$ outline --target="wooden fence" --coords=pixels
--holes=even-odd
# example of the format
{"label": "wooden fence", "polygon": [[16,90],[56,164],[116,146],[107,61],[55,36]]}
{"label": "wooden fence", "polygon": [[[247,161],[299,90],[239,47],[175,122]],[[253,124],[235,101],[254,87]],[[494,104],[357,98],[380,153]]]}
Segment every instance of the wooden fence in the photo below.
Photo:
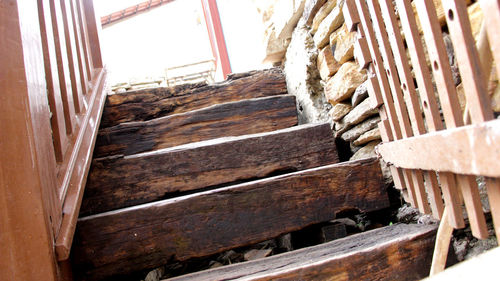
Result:
{"label": "wooden fence", "polygon": [[94,143],[105,99],[106,72],[102,63],[99,39],[100,21],[95,14],[92,0],[9,0],[0,2],[0,48],[1,64],[0,89],[2,93],[0,105],[1,157],[0,183],[3,189],[0,198],[2,248],[10,253],[0,261],[0,280],[52,280],[62,273],[55,260],[63,261],[68,258]]}
{"label": "wooden fence", "polygon": [[[492,56],[496,62],[500,62],[500,0],[479,0],[485,20],[477,44],[472,33],[465,0],[420,0],[416,1],[402,0],[390,1],[380,0],[347,0],[344,12],[349,29],[358,32],[358,40],[354,51],[359,65],[367,68],[370,76],[369,94],[373,103],[380,107],[381,122],[379,126],[384,142],[378,147],[378,152],[386,162],[391,163],[391,170],[396,187],[406,192],[409,203],[424,213],[432,213],[434,217],[441,219],[445,209],[450,223],[455,228],[463,228],[465,223],[462,207],[464,203],[473,235],[479,238],[488,238],[488,233],[478,186],[484,178],[496,232],[498,238],[500,231],[500,149],[500,120],[495,120],[486,86],[492,69]],[[442,32],[445,27],[449,31],[466,99],[465,109],[461,109]],[[446,22],[441,21],[436,11],[441,11]],[[496,73],[500,73],[500,63],[496,63]],[[434,6],[441,3],[443,8]]]}

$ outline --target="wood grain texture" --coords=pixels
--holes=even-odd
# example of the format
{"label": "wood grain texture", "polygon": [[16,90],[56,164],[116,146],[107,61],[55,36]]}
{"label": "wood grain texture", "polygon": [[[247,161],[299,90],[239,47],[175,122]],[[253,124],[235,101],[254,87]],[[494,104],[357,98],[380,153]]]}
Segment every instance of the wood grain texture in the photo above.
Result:
{"label": "wood grain texture", "polygon": [[435,226],[398,224],[354,235],[327,243],[259,260],[232,265],[174,278],[168,280],[177,281],[188,280],[192,281],[203,280],[338,280],[418,280],[428,275],[431,259],[436,230]]}
{"label": "wood grain texture", "polygon": [[159,266],[170,260],[186,260],[190,258],[210,255],[233,248],[263,241],[309,225],[334,219],[336,213],[343,210],[355,208],[365,212],[383,208],[389,205],[378,160],[374,158],[331,165],[195,194],[100,214],[79,219],[73,250],[73,258],[75,275],[91,280]]}
{"label": "wood grain texture", "polygon": [[270,96],[287,94],[285,76],[279,68],[266,69],[268,70],[253,71],[237,74],[229,75],[227,80],[213,85],[191,84],[167,88],[159,88],[147,89],[130,92],[115,94],[108,96],[103,115],[101,127],[103,128],[113,126],[124,122],[148,120],[172,114],[186,112],[206,107],[214,104],[247,99]]}
{"label": "wood grain texture", "polygon": [[297,124],[297,117],[295,97],[287,95],[260,98],[214,105],[206,108],[146,121],[125,123],[109,128],[101,129],[97,139],[94,157],[102,157],[119,154],[129,155],[149,151],[205,140],[228,136],[234,136],[271,131],[290,127]]}
{"label": "wood grain texture", "polygon": [[296,127],[267,133],[220,139],[204,142],[127,157],[94,159],[85,192],[85,196],[79,216],[84,216],[159,200],[174,192],[181,192],[264,177],[278,173],[290,172],[337,163],[338,157],[334,140],[329,124],[316,124]]}

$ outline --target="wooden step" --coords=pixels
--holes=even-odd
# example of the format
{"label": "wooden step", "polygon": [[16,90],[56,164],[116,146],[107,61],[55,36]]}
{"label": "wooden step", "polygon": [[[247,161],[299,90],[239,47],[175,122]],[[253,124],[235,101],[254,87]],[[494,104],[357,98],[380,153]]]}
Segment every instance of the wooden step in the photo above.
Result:
{"label": "wooden step", "polygon": [[114,126],[124,122],[149,120],[168,115],[190,111],[206,107],[215,104],[254,98],[287,94],[286,84],[284,75],[278,67],[270,69],[230,75],[227,80],[213,85],[193,84],[182,85],[168,88],[160,88],[146,89],[129,92],[110,95],[107,98],[101,122],[101,128]]}
{"label": "wooden step", "polygon": [[190,258],[206,256],[234,248],[255,243],[276,237],[282,234],[297,230],[309,225],[334,219],[337,212],[354,208],[366,212],[388,207],[389,204],[378,159],[366,159],[357,161],[340,163],[227,187],[104,213],[79,219],[72,251],[75,272],[77,276],[83,276],[90,281],[112,275],[127,274],[134,271],[157,267],[172,260],[186,260]]}
{"label": "wooden step", "polygon": [[81,208],[80,215],[85,216],[163,199],[174,192],[183,192],[203,188],[260,178],[279,173],[292,172],[337,163],[338,157],[333,136],[329,124],[316,124],[312,125],[304,125],[266,133],[225,138],[190,144],[132,156],[95,159],[92,163]]}
{"label": "wooden step", "polygon": [[429,275],[437,226],[429,225],[416,225],[397,224],[354,235],[327,243],[266,258],[254,261],[246,262],[186,275],[168,280],[175,281],[236,280],[419,280]]}
{"label": "wooden step", "polygon": [[295,97],[290,95],[278,96],[252,99],[215,105],[205,108],[146,121],[123,123],[113,127],[101,129],[98,135],[94,152],[94,158],[120,154],[128,155],[211,139],[228,136],[234,136],[272,131],[297,125],[297,117]]}

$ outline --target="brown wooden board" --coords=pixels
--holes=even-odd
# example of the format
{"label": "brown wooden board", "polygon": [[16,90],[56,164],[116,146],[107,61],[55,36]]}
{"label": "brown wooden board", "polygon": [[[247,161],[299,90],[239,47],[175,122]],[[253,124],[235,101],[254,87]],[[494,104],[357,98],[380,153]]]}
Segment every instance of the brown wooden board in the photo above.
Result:
{"label": "brown wooden board", "polygon": [[254,261],[237,264],[191,274],[168,280],[177,281],[190,280],[195,281],[200,280],[418,280],[427,276],[429,271],[437,226],[427,225],[415,225],[398,224],[354,235],[327,243]]}
{"label": "brown wooden board", "polygon": [[230,75],[227,80],[213,85],[193,84],[184,85],[168,88],[159,88],[147,89],[117,94],[109,95],[105,107],[101,123],[101,128],[114,126],[120,123],[134,121],[148,120],[167,115],[185,112],[206,107],[214,104],[268,96],[288,94],[284,75],[280,69],[276,68],[266,70],[254,71],[243,73]]}
{"label": "brown wooden board", "polygon": [[85,191],[85,196],[79,216],[84,216],[159,200],[164,198],[173,192],[181,192],[264,177],[278,173],[291,172],[336,163],[338,158],[334,140],[329,124],[311,124],[265,133],[226,138],[190,144],[184,146],[126,157],[113,157],[94,160]]}
{"label": "brown wooden board", "polygon": [[206,256],[237,247],[264,241],[309,225],[334,219],[337,212],[355,208],[361,211],[371,211],[387,207],[389,204],[378,160],[373,158],[326,166],[218,189],[100,214],[79,219],[73,247],[73,258],[75,275],[90,280],[112,275],[125,274],[135,271],[159,266],[171,260],[186,260],[190,258]]}
{"label": "brown wooden board", "polygon": [[277,130],[297,125],[297,114],[294,96],[286,95],[281,96],[269,97],[247,100],[214,105],[210,107],[147,121],[125,123],[112,127],[101,129],[97,139],[94,157],[101,157],[119,154],[129,155],[194,142],[228,136],[235,136]]}

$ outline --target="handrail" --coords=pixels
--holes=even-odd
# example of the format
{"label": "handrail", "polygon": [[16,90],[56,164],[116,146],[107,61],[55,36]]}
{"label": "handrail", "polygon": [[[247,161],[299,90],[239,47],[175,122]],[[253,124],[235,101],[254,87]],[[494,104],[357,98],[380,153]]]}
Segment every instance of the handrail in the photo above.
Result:
{"label": "handrail", "polygon": [[[0,80],[2,91],[0,121],[2,125],[0,146],[5,157],[0,157],[0,180],[3,191],[0,195],[0,223],[2,230],[0,246],[7,245],[10,254],[0,266],[0,280],[52,280],[61,279],[58,262],[68,259],[84,188],[106,95],[106,71],[102,62],[99,36],[101,27],[95,14],[92,0],[8,0],[0,3],[0,56],[8,59],[2,60]],[[2,268],[9,268],[8,272]]]}

